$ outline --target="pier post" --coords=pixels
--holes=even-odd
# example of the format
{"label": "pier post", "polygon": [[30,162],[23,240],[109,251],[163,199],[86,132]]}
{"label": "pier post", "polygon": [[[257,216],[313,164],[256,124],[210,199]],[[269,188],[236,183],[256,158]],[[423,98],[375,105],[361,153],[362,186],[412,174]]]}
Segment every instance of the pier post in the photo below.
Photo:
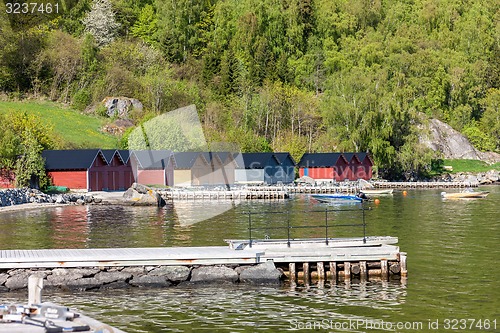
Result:
{"label": "pier post", "polygon": [[28,279],[28,306],[31,306],[37,304],[41,304],[43,284],[43,277],[39,276],[31,275]]}
{"label": "pier post", "polygon": [[351,263],[349,262],[344,262],[344,280],[350,280],[351,278]]}
{"label": "pier post", "polygon": [[361,281],[365,281],[367,278],[367,266],[366,261],[360,261],[360,275]]}
{"label": "pier post", "polygon": [[325,275],[324,264],[323,262],[317,262],[317,270],[318,278],[319,280],[323,280],[325,279]]}
{"label": "pier post", "polygon": [[408,273],[407,268],[407,253],[405,252],[400,252],[399,256],[400,258],[400,273],[402,277],[407,277]]}
{"label": "pier post", "polygon": [[385,281],[389,280],[388,279],[388,264],[387,260],[381,260],[381,279]]}
{"label": "pier post", "polygon": [[336,262],[330,262],[330,266],[331,280],[332,283],[336,283],[337,279],[337,267]]}
{"label": "pier post", "polygon": [[303,265],[303,274],[304,284],[308,285],[310,282],[310,273],[309,264],[308,262],[304,262]]}
{"label": "pier post", "polygon": [[292,263],[289,263],[289,277],[291,282],[296,282],[297,278],[296,265],[294,262],[290,262]]}

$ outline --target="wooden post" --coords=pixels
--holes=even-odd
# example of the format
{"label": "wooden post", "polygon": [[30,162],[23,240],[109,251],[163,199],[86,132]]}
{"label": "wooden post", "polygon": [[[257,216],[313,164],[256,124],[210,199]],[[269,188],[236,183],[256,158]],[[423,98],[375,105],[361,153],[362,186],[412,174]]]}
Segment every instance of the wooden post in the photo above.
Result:
{"label": "wooden post", "polygon": [[400,272],[402,277],[407,277],[408,273],[407,268],[407,253],[405,252],[400,252],[399,256],[400,258]]}
{"label": "wooden post", "polygon": [[41,304],[43,284],[43,277],[39,276],[31,275],[28,279],[28,306],[32,306],[36,304]]}
{"label": "wooden post", "polygon": [[317,264],[317,268],[318,278],[319,280],[323,280],[325,279],[325,275],[324,264],[323,262],[318,262]]}
{"label": "wooden post", "polygon": [[389,280],[388,279],[388,264],[387,260],[381,260],[381,279],[385,281]]}
{"label": "wooden post", "polygon": [[304,284],[306,284],[306,285],[310,283],[310,276],[309,263],[305,262],[303,264],[303,274]]}
{"label": "wooden post", "polygon": [[296,265],[295,263],[289,263],[289,277],[291,282],[295,282],[297,278]]}
{"label": "wooden post", "polygon": [[336,283],[337,279],[337,267],[336,262],[330,262],[330,266],[331,280],[332,283]]}
{"label": "wooden post", "polygon": [[344,279],[346,280],[350,280],[351,278],[351,263],[349,262],[344,262]]}
{"label": "wooden post", "polygon": [[366,280],[367,278],[367,268],[366,261],[360,261],[360,277],[362,281]]}

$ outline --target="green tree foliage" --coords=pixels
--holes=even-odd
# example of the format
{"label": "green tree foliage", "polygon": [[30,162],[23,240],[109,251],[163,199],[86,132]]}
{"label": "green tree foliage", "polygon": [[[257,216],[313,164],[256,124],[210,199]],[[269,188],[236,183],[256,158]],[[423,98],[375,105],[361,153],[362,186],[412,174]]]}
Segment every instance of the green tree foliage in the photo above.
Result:
{"label": "green tree foliage", "polygon": [[[138,124],[185,105],[196,104],[209,141],[229,141],[238,143],[246,151],[289,150],[297,160],[304,151],[370,151],[384,176],[410,178],[428,171],[432,154],[419,144],[426,117],[438,118],[467,135],[477,148],[500,150],[499,136],[500,34],[498,1],[420,0],[410,1],[320,0],[182,0],[178,1],[124,0],[75,1],[65,0],[63,13],[52,20],[30,25],[21,31],[0,13],[0,90],[46,96],[65,102],[71,101],[80,111],[96,105],[106,96],[137,97],[144,105],[144,111],[130,116]],[[178,128],[172,128],[172,135],[178,133]]]}
{"label": "green tree foliage", "polygon": [[49,184],[49,180],[45,173],[45,163],[41,155],[42,150],[47,149],[51,149],[55,147],[54,141],[55,136],[51,127],[46,126],[38,117],[24,113],[14,112],[7,115],[0,116],[0,120],[4,129],[0,134],[0,169],[15,170],[16,176],[16,186],[21,187],[35,187],[44,189]]}

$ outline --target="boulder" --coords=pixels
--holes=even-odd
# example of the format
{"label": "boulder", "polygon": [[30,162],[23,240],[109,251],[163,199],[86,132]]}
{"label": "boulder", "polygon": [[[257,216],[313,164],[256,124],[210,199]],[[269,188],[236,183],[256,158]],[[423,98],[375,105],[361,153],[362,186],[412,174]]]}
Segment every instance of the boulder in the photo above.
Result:
{"label": "boulder", "polygon": [[163,206],[164,202],[160,195],[156,192],[146,186],[140,184],[134,183],[123,195],[123,199],[125,203],[134,206]]}
{"label": "boulder", "polygon": [[142,275],[140,276],[136,276],[131,280],[129,282],[130,285],[141,287],[167,287],[171,285],[171,283],[163,276],[158,276]]}
{"label": "boulder", "polygon": [[94,277],[100,284],[106,284],[119,281],[125,281],[131,278],[132,274],[131,273],[123,272],[115,271],[117,272],[101,272],[97,273]]}
{"label": "boulder", "polygon": [[133,98],[123,97],[106,97],[102,102],[106,108],[106,114],[110,117],[117,117],[123,119],[129,119],[129,113],[134,109],[142,111],[143,107],[142,103],[138,100]]}
{"label": "boulder", "polygon": [[192,270],[190,282],[200,283],[201,282],[205,283],[228,282],[238,282],[238,273],[232,269],[224,266],[201,266]]}
{"label": "boulder", "polygon": [[70,281],[65,285],[71,289],[76,290],[85,290],[96,289],[101,287],[101,285],[97,279],[93,278],[83,278],[75,280]]}
{"label": "boulder", "polygon": [[274,262],[270,261],[266,261],[257,265],[246,268],[241,271],[239,278],[241,282],[262,283],[279,283],[282,275],[282,272],[275,267]]}
{"label": "boulder", "polygon": [[0,275],[0,286],[4,284],[7,280],[9,276],[8,274],[2,273]]}
{"label": "boulder", "polygon": [[45,285],[48,286],[68,286],[72,284],[75,281],[79,279],[83,278],[83,274],[73,273],[65,273],[67,274],[62,274],[58,275],[56,274],[48,275],[46,281]]}
{"label": "boulder", "polygon": [[186,281],[189,277],[191,271],[190,268],[183,266],[163,266],[156,268],[149,273],[148,276],[164,276],[170,281],[175,282],[179,282]]}
{"label": "boulder", "polygon": [[12,275],[6,280],[5,285],[9,290],[14,290],[26,288],[28,285],[28,280],[30,273],[25,271],[21,271],[17,273],[15,273]]}

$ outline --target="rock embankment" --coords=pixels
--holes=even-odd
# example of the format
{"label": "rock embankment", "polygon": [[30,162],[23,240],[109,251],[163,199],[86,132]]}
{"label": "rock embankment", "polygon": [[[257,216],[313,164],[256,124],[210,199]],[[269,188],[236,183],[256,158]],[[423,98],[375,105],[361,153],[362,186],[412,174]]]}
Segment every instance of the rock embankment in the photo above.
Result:
{"label": "rock embankment", "polygon": [[88,194],[83,195],[83,194],[72,193],[66,194],[47,194],[35,189],[22,188],[20,189],[12,189],[0,190],[0,207],[2,207],[32,203],[37,203],[41,204],[46,203],[69,204],[77,204],[81,205],[97,203],[101,203],[102,199],[93,196]]}
{"label": "rock embankment", "polygon": [[464,182],[474,184],[485,185],[496,184],[500,182],[500,170],[489,170],[491,171],[481,173],[477,173],[463,172],[452,174],[444,174],[432,180],[436,181],[459,182]]}
{"label": "rock embankment", "polygon": [[31,274],[43,277],[44,289],[81,290],[79,291],[140,287],[167,287],[177,285],[181,283],[192,284],[235,283],[279,284],[283,275],[282,271],[276,267],[271,260],[257,265],[227,266],[222,265],[212,266],[149,266],[115,267],[65,268],[41,269],[11,269],[0,272],[0,291],[9,291],[27,289],[28,278]]}

